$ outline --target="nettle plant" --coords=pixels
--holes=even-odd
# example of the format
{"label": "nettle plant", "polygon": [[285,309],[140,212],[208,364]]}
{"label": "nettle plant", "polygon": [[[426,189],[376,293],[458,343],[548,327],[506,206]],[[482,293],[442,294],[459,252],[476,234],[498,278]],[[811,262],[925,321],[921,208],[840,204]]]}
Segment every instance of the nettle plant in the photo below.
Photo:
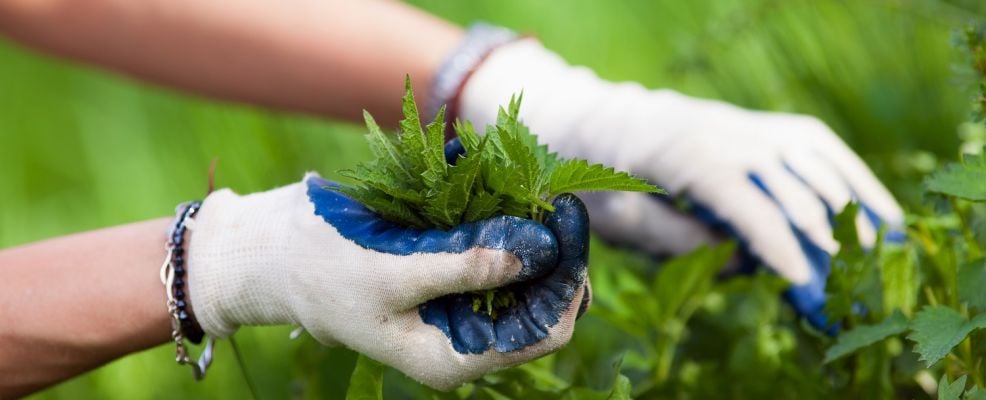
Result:
{"label": "nettle plant", "polygon": [[[986,330],[986,269],[986,259],[983,252],[986,192],[986,155],[980,148],[977,154],[964,154],[960,162],[947,164],[926,178],[924,184],[931,206],[929,211],[908,216],[908,240],[901,244],[879,242],[872,251],[859,247],[852,219],[857,207],[849,207],[838,219],[836,236],[843,247],[834,259],[827,290],[830,298],[827,310],[830,317],[843,322],[842,331],[826,352],[824,362],[832,366],[831,370],[842,376],[850,393],[882,398],[904,395],[916,384],[923,391],[940,399],[986,399]],[[959,45],[967,51],[974,76],[973,119],[981,121],[986,114],[986,26],[971,26],[957,35]]]}
{"label": "nettle plant", "polygon": [[[906,221],[906,240],[899,244],[884,240],[883,231],[872,249],[859,246],[855,223],[860,206],[850,204],[835,219],[835,236],[842,246],[833,258],[827,287],[829,319],[840,324],[835,337],[813,330],[780,301],[787,283],[766,272],[720,280],[715,276],[736,248],[733,243],[701,248],[656,266],[652,258],[637,253],[607,249],[605,242],[593,240],[592,265],[609,266],[590,270],[596,294],[592,310],[580,322],[571,344],[557,353],[511,369],[490,374],[451,393],[432,392],[396,374],[387,375],[391,390],[421,398],[466,399],[765,398],[922,398],[986,400],[986,242],[986,155],[977,151],[983,146],[975,137],[963,146],[966,152],[961,161],[945,165],[925,179],[926,207],[910,209]],[[967,54],[974,120],[981,122],[986,116],[986,26],[973,26],[956,34],[957,44]],[[503,159],[512,157],[492,142],[514,129],[518,104],[511,104],[482,140],[465,124],[456,125],[470,154],[493,152]],[[350,382],[350,396],[380,397],[384,368],[361,356]],[[501,191],[499,197],[522,202],[526,195],[549,203],[550,183],[547,192]],[[501,211],[538,219],[538,201],[523,207],[501,207]],[[421,206],[407,206],[429,225],[451,226],[444,222],[429,222]],[[480,166],[470,193],[475,194],[486,167]],[[523,143],[533,143],[526,131],[507,134],[521,136]],[[538,158],[539,147],[526,145]],[[418,132],[411,123],[403,132]]]}
{"label": "nettle plant", "polygon": [[[447,229],[460,224],[482,220],[501,214],[542,221],[546,212],[553,212],[552,200],[562,193],[594,191],[629,191],[657,193],[660,189],[626,173],[579,159],[563,159],[548,150],[547,146],[538,144],[537,139],[519,119],[521,97],[512,98],[506,109],[500,107],[495,125],[486,126],[485,135],[480,136],[470,122],[455,121],[454,128],[465,151],[449,163],[445,155],[445,106],[440,109],[434,121],[423,127],[408,77],[402,102],[404,119],[399,122],[400,131],[396,137],[386,135],[368,112],[364,111],[365,122],[369,132],[366,137],[375,158],[339,172],[356,183],[331,188],[341,192],[362,203],[385,219],[404,226],[423,229]],[[497,310],[516,305],[515,296],[509,291],[488,290],[478,294],[473,303],[474,311],[482,311],[496,319]]]}

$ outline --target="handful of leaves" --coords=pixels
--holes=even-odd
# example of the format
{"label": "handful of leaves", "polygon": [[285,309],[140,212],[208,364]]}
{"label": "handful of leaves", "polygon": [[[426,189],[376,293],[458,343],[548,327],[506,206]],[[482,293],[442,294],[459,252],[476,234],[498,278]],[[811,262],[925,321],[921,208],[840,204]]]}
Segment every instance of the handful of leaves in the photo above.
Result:
{"label": "handful of leaves", "polygon": [[[444,105],[433,121],[423,128],[408,77],[403,102],[403,120],[399,122],[400,132],[396,137],[386,136],[370,114],[364,110],[364,116],[369,132],[366,136],[375,159],[358,164],[354,168],[340,171],[342,175],[355,181],[354,185],[333,188],[360,202],[387,220],[409,227],[447,229],[459,224],[486,219],[498,214],[503,214],[542,221],[546,212],[554,211],[551,201],[559,194],[571,192],[616,190],[655,193],[660,189],[626,173],[578,159],[561,159],[544,145],[539,145],[536,138],[518,118],[521,97],[512,98],[507,109],[500,108],[495,126],[487,126],[485,135],[479,136],[470,122],[456,121],[454,127],[465,150],[452,164],[446,161],[444,149],[445,141]],[[474,311],[484,308],[494,319],[496,310],[516,304],[512,293],[500,296],[491,289],[474,300]]]}

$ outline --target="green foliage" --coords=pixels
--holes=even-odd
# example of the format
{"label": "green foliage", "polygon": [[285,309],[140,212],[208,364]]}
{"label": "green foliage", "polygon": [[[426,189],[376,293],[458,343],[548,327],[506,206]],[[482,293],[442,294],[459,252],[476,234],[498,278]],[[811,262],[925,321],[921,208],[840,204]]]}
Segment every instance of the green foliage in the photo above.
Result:
{"label": "green foliage", "polygon": [[975,89],[975,94],[972,100],[972,108],[974,117],[981,121],[986,119],[986,24],[971,24],[957,35],[958,45],[964,50],[968,59],[967,64],[972,71],[975,81],[974,85]]}
{"label": "green foliage", "polygon": [[947,376],[943,375],[939,382],[938,391],[938,400],[960,400],[965,388],[967,377],[963,376],[950,383]]}
{"label": "green foliage", "polygon": [[383,395],[382,391],[383,385],[383,374],[385,369],[384,365],[377,362],[364,355],[360,355],[357,360],[356,366],[352,373],[346,395],[346,400],[383,400]]}
{"label": "green foliage", "polygon": [[537,143],[537,139],[519,119],[520,97],[511,99],[507,108],[499,110],[496,125],[487,127],[485,136],[479,137],[470,123],[455,122],[455,126],[466,151],[450,166],[444,158],[444,106],[435,119],[423,129],[408,76],[402,102],[404,115],[396,141],[386,137],[369,113],[363,111],[368,132],[367,140],[375,158],[348,170],[341,170],[340,174],[355,181],[355,185],[331,187],[359,201],[384,218],[409,227],[446,229],[459,224],[485,219],[500,213],[521,217],[541,220],[544,211],[554,211],[550,201],[556,196],[565,192],[618,190],[656,193],[659,189],[626,173],[578,159],[562,160]]}
{"label": "green foliage", "polygon": [[986,201],[986,154],[968,154],[963,157],[963,163],[952,163],[931,175],[925,182],[929,191],[950,196],[972,201]]}
{"label": "green foliage", "polygon": [[860,326],[839,336],[835,344],[827,349],[824,362],[827,363],[844,356],[855,352],[863,348],[893,335],[897,335],[904,332],[908,327],[908,319],[899,313],[895,313],[877,325],[864,326]]}
{"label": "green foliage", "polygon": [[959,301],[966,304],[975,311],[986,311],[986,259],[982,259],[960,265],[957,274],[957,293]]}
{"label": "green foliage", "polygon": [[927,307],[917,314],[911,324],[911,333],[908,338],[916,343],[915,351],[921,355],[921,359],[929,366],[933,365],[942,359],[974,330],[986,327],[986,314],[982,314],[970,321],[965,318],[957,311],[951,308],[939,305]]}

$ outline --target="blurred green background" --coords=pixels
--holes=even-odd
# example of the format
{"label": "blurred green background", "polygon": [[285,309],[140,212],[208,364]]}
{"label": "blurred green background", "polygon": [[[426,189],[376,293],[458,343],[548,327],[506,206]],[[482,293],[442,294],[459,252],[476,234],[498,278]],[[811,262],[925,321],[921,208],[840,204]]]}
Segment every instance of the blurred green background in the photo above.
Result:
{"label": "blurred green background", "polygon": [[[951,30],[986,16],[986,2],[901,0],[837,1],[700,0],[680,1],[447,1],[412,1],[428,11],[464,25],[480,19],[533,34],[572,63],[589,66],[608,80],[636,80],[650,87],[670,87],[692,95],[725,99],[747,107],[814,114],[832,125],[907,205],[920,203],[919,179],[938,159],[955,157],[960,139],[958,125],[967,117],[969,93],[964,92],[958,55],[950,45]],[[218,156],[217,183],[243,193],[267,189],[298,180],[307,169],[327,174],[368,157],[359,126],[201,100],[39,55],[0,39],[0,248],[68,233],[167,215],[176,203],[203,195],[209,161]],[[188,371],[173,364],[173,348],[165,346],[125,358],[39,394],[33,398],[246,398],[248,394],[227,343],[221,343],[209,379],[195,384]],[[324,349],[309,339],[288,341],[289,328],[247,328],[236,335],[262,398],[315,397],[337,398],[344,392],[355,355],[343,349]],[[593,269],[601,270],[621,256],[595,242]],[[606,288],[595,293],[602,302],[616,289]],[[580,337],[576,330],[576,347],[591,344]],[[401,380],[393,372],[387,382]]]}

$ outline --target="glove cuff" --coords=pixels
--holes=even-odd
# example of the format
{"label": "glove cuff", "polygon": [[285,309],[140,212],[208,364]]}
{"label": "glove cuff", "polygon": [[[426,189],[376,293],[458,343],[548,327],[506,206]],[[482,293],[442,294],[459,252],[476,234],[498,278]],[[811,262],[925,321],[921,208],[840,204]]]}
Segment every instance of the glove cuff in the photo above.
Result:
{"label": "glove cuff", "polygon": [[240,325],[268,325],[294,323],[288,295],[278,280],[278,267],[288,261],[272,255],[289,255],[288,246],[293,235],[291,212],[298,209],[299,201],[304,199],[304,184],[298,183],[266,192],[240,196],[228,189],[217,190],[206,198],[199,213],[188,225],[191,232],[188,257],[189,293],[195,316],[205,332],[212,336],[221,338],[231,336]]}

